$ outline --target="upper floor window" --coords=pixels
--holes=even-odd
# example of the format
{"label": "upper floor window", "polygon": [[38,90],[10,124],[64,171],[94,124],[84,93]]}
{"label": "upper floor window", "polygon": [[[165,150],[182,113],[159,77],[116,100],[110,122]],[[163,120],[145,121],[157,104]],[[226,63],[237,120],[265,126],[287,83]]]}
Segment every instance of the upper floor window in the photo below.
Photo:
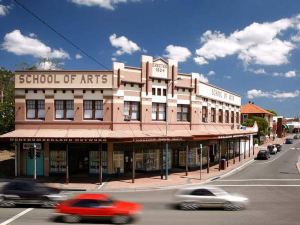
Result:
{"label": "upper floor window", "polygon": [[208,119],[207,117],[208,115],[208,111],[206,106],[202,106],[202,122],[208,122],[207,118]]}
{"label": "upper floor window", "polygon": [[211,108],[211,122],[215,123],[216,121],[216,109],[215,108]]}
{"label": "upper floor window", "polygon": [[124,120],[140,120],[140,102],[129,101],[125,101],[124,104]]}
{"label": "upper floor window", "polygon": [[236,123],[239,123],[239,112],[236,112]]}
{"label": "upper floor window", "polygon": [[26,118],[29,119],[45,119],[45,101],[43,100],[27,100],[26,103]]}
{"label": "upper floor window", "polygon": [[166,119],[166,104],[164,103],[152,103],[152,120],[154,120],[165,121]]}
{"label": "upper floor window", "polygon": [[188,105],[181,104],[177,105],[177,121],[190,121],[190,109],[189,105]]}
{"label": "upper floor window", "polygon": [[73,100],[55,100],[55,118],[58,119],[73,119],[74,117],[74,104]]}
{"label": "upper floor window", "polygon": [[219,109],[219,121],[218,119],[219,123],[223,123],[223,110],[221,109]]}
{"label": "upper floor window", "polygon": [[103,101],[101,100],[84,100],[84,119],[92,119],[103,120]]}
{"label": "upper floor window", "polygon": [[234,123],[234,111],[231,111],[231,123]]}
{"label": "upper floor window", "polygon": [[229,110],[225,110],[225,123],[229,123]]}
{"label": "upper floor window", "polygon": [[154,88],[152,88],[152,95],[156,95],[156,89]]}
{"label": "upper floor window", "polygon": [[203,98],[204,103],[205,102],[208,102],[208,98]]}

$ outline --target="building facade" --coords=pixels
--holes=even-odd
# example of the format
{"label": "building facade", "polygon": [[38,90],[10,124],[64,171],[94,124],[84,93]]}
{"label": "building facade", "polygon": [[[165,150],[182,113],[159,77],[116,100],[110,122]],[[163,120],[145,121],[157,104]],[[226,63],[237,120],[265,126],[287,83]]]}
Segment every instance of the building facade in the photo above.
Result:
{"label": "building facade", "polygon": [[187,74],[178,72],[177,62],[172,60],[154,59],[149,56],[141,56],[141,67],[131,67],[115,62],[111,71],[17,71],[15,77],[15,130],[1,136],[1,140],[8,140],[16,143],[16,165],[15,172],[17,176],[33,176],[33,164],[32,147],[37,152],[36,165],[37,176],[54,176],[65,175],[67,180],[74,175],[90,176],[88,175],[112,176],[116,174],[142,173],[167,170],[188,169],[199,166],[200,145],[203,152],[203,164],[210,165],[219,162],[221,158],[229,158],[234,156],[249,153],[252,148],[252,137],[257,131],[257,127],[244,129],[240,129],[240,118],[241,96],[222,89],[213,85],[201,82],[199,74],[195,73]]}

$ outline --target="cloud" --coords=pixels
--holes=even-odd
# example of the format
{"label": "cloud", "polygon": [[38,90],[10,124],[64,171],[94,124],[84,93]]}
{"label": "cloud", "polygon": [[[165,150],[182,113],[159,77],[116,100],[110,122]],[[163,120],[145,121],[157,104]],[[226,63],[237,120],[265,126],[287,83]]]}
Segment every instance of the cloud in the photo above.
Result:
{"label": "cloud", "polygon": [[194,58],[195,62],[201,65],[208,64],[208,60],[215,60],[229,56],[236,55],[246,66],[250,64],[265,65],[280,65],[289,63],[288,57],[289,57],[291,51],[296,48],[296,45],[289,40],[281,40],[283,32],[289,29],[297,29],[297,25],[299,25],[300,17],[292,17],[278,20],[274,22],[257,23],[253,23],[241,30],[237,30],[227,36],[219,31],[213,31],[209,30],[204,33],[201,38],[201,42],[202,46],[196,50],[196,57]]}
{"label": "cloud", "polygon": [[0,4],[0,16],[6,16],[8,13],[10,8],[11,7],[7,6]]}
{"label": "cloud", "polygon": [[58,64],[50,60],[46,60],[39,62],[37,65],[37,69],[40,70],[54,70],[61,69],[58,66]]}
{"label": "cloud", "polygon": [[78,5],[82,5],[90,7],[96,6],[110,10],[114,10],[117,4],[121,3],[134,2],[139,2],[139,0],[69,0],[72,2]]}
{"label": "cloud", "polygon": [[22,35],[22,34],[19,30],[15,30],[6,34],[4,37],[4,41],[2,44],[2,48],[8,52],[13,53],[20,56],[21,55],[30,55],[37,58],[49,58],[66,59],[70,59],[69,54],[62,49],[52,49],[37,39]]}
{"label": "cloud", "polygon": [[249,71],[255,74],[266,74],[266,73],[265,69],[261,68],[257,69],[247,69],[247,71]]}
{"label": "cloud", "polygon": [[272,98],[281,100],[284,99],[291,98],[295,98],[300,96],[300,91],[298,90],[297,90],[293,92],[286,92],[272,91],[268,92],[260,90],[254,89],[247,91],[247,96],[249,99],[265,97],[266,98]]}
{"label": "cloud", "polygon": [[292,78],[297,77],[296,71],[289,71],[285,73],[275,72],[274,71],[273,76],[277,76],[281,77]]}
{"label": "cloud", "polygon": [[112,57],[111,59],[113,62],[117,61],[117,58],[116,57]]}
{"label": "cloud", "polygon": [[212,70],[208,72],[207,76],[212,76],[216,74],[215,71]]}
{"label": "cloud", "polygon": [[118,48],[118,49],[115,53],[115,55],[119,56],[125,54],[131,54],[137,51],[140,51],[141,49],[137,44],[127,38],[128,37],[123,36],[117,37],[117,35],[116,34],[112,34],[109,38],[110,42],[113,47]]}
{"label": "cloud", "polygon": [[231,79],[233,77],[229,75],[227,75],[223,77],[226,79]]}
{"label": "cloud", "polygon": [[29,33],[29,37],[36,38],[38,36],[34,33]]}
{"label": "cloud", "polygon": [[75,55],[76,60],[77,59],[81,59],[82,57],[82,55],[78,53]]}
{"label": "cloud", "polygon": [[164,57],[169,58],[175,60],[179,62],[184,62],[192,55],[189,49],[185,47],[170,45],[168,45],[165,50],[166,54],[165,53]]}

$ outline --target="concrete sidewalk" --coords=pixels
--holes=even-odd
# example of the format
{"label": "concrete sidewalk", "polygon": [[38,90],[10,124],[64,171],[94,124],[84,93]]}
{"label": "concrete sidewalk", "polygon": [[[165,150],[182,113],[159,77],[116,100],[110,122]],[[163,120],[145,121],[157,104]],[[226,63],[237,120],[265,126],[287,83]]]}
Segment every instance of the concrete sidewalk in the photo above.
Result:
{"label": "concrete sidewalk", "polygon": [[170,172],[167,180],[162,180],[160,175],[153,175],[149,174],[147,177],[143,173],[143,177],[137,173],[135,183],[132,183],[131,177],[125,178],[120,178],[112,180],[104,181],[101,186],[95,179],[95,183],[91,182],[87,183],[83,182],[73,183],[73,182],[68,184],[53,182],[44,182],[51,186],[60,188],[65,189],[80,190],[99,191],[129,191],[146,190],[165,189],[175,187],[177,187],[188,184],[202,184],[211,180],[218,177],[223,176],[240,168],[244,165],[251,163],[256,156],[258,151],[263,148],[270,144],[282,144],[285,138],[278,138],[274,141],[270,141],[261,146],[254,148],[254,155],[252,148],[250,152],[250,158],[248,152],[246,153],[246,157],[244,160],[244,155],[241,155],[241,162],[238,156],[234,159],[230,159],[228,162],[228,167],[224,170],[219,170],[219,164],[209,167],[209,173],[207,173],[207,169],[203,169],[201,172],[201,180],[200,177],[200,170],[189,171],[187,175],[185,171],[174,172]]}

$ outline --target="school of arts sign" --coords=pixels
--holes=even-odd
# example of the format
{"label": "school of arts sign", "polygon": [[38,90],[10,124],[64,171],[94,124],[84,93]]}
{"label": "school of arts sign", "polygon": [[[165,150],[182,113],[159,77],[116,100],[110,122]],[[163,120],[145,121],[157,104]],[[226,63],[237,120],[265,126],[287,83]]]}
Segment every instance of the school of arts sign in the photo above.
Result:
{"label": "school of arts sign", "polygon": [[50,89],[60,88],[67,89],[86,88],[84,89],[93,88],[93,89],[100,88],[112,88],[112,74],[108,72],[75,72],[53,71],[46,72],[32,71],[25,72],[17,72],[15,76],[15,88],[26,88],[47,89],[52,88]]}

